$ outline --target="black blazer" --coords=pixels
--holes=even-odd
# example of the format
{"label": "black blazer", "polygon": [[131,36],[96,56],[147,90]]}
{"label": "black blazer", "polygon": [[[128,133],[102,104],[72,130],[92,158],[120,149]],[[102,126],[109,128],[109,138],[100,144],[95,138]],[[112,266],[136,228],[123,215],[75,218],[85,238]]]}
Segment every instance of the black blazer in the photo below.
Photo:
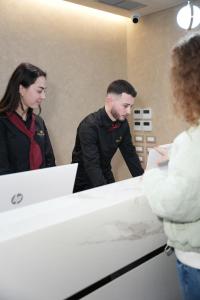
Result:
{"label": "black blazer", "polygon": [[[0,175],[30,170],[29,159],[30,141],[28,137],[23,133],[13,124],[9,120],[5,114],[1,114],[0,117]],[[41,149],[42,155],[43,160],[40,168],[50,167],[55,166],[55,160],[53,151],[47,130],[47,129],[43,120],[40,116],[36,115],[36,132],[34,137],[36,141],[39,145]],[[31,123],[32,112],[29,113],[26,121],[25,122],[26,127],[29,128]]]}
{"label": "black blazer", "polygon": [[113,122],[106,113],[105,108],[101,108],[100,110],[87,116],[79,125],[77,131],[76,140],[72,155],[72,162],[75,163],[75,162],[79,163],[75,184],[74,191],[75,192],[95,187],[114,182],[114,177],[111,168],[111,161],[118,148],[119,148],[132,176],[139,176],[144,173],[131,138],[130,129],[127,120],[120,122]]}

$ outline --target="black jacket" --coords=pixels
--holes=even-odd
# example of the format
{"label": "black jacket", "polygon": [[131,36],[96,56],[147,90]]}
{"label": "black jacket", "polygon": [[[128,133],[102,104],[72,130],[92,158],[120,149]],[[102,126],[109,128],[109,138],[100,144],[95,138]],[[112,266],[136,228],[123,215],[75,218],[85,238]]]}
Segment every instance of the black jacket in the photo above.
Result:
{"label": "black jacket", "polygon": [[121,122],[113,122],[108,116],[104,107],[99,110],[87,116],[78,126],[75,144],[72,155],[72,163],[79,163],[74,189],[75,192],[95,187],[114,182],[114,177],[111,168],[111,160],[118,148],[119,148],[126,163],[133,177],[142,175],[143,171],[137,154],[133,145],[129,126],[127,121]]}
{"label": "black jacket", "polygon": [[[0,175],[30,170],[29,159],[30,142],[28,137],[23,133],[13,124],[9,120],[3,113],[0,116]],[[36,115],[36,129],[35,140],[39,145],[41,149],[43,161],[40,168],[50,167],[55,166],[55,160],[53,151],[48,134],[45,124],[42,118]],[[26,127],[29,128],[31,123],[31,118],[32,114],[30,112],[25,123]]]}

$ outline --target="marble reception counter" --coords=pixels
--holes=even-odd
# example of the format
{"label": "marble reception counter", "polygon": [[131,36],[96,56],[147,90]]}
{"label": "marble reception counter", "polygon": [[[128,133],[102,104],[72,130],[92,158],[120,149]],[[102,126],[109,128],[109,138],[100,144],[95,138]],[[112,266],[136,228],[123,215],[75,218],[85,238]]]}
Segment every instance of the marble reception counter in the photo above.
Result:
{"label": "marble reception counter", "polygon": [[[104,278],[115,273],[120,269],[163,246],[167,241],[162,229],[162,224],[153,214],[142,191],[142,183],[141,178],[133,178],[105,186],[39,203],[10,211],[0,213],[0,300],[32,300],[91,299],[126,299],[145,300],[144,293],[146,277],[143,282],[137,283],[135,279],[135,291],[138,291],[137,298],[132,297],[134,293],[134,284],[126,286],[118,279],[106,287],[91,290],[89,287],[93,286]],[[163,299],[178,299],[177,284],[174,278],[174,269],[170,259],[166,263],[166,258],[159,259],[158,270],[163,273],[164,264],[168,264],[167,271],[160,285],[164,285],[159,289]],[[154,273],[156,267],[154,258],[154,264],[153,269],[147,265],[152,278],[160,276],[158,272]],[[148,299],[156,300],[154,291],[151,296],[147,290]],[[171,289],[166,296],[164,289]],[[134,276],[138,269],[134,268]],[[115,293],[120,287],[120,292]],[[88,292],[80,294],[84,290]]]}

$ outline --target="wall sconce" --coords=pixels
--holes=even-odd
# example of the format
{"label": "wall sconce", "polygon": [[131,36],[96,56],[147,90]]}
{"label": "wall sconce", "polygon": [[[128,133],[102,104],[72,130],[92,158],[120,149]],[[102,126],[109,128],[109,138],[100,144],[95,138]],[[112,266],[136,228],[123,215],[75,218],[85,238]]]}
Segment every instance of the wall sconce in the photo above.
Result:
{"label": "wall sconce", "polygon": [[187,30],[190,30],[196,27],[200,24],[200,9],[199,7],[192,4],[191,1],[188,1],[188,4],[179,10],[178,14],[177,15],[177,22],[180,27]]}

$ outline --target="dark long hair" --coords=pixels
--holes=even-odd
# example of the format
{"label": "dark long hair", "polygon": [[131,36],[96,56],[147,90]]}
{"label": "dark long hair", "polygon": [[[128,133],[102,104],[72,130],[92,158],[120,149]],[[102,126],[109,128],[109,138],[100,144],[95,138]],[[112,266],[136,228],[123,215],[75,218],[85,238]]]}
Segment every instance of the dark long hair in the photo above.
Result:
{"label": "dark long hair", "polygon": [[21,85],[26,88],[27,88],[31,85],[36,81],[38,77],[43,76],[46,78],[46,73],[39,68],[29,63],[21,63],[15,70],[11,76],[10,80],[9,81],[4,95],[0,102],[0,112],[11,112],[15,111],[18,107],[20,105],[22,106],[21,100],[19,92],[19,86]]}

